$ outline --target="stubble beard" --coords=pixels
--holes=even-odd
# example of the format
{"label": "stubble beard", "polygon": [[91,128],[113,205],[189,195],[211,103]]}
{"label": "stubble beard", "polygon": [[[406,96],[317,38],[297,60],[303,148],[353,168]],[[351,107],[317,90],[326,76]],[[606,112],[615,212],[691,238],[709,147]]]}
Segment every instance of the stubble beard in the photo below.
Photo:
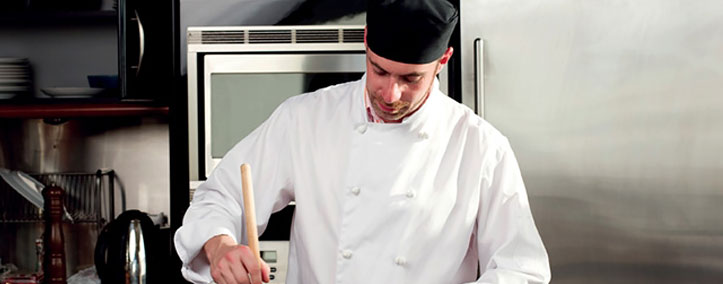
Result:
{"label": "stubble beard", "polygon": [[[376,95],[372,97],[370,95],[370,101],[373,106],[372,107],[376,115],[381,118],[387,122],[400,122],[404,118],[410,116],[423,106],[426,101],[431,93],[434,82],[435,76],[434,75],[428,86],[422,99],[418,101],[417,105],[412,106],[411,104],[406,102],[400,101],[393,103],[391,107],[382,100],[380,100],[381,96]],[[378,104],[382,104],[386,107],[396,110],[391,113],[380,109]],[[434,69],[436,71],[441,63],[438,61]],[[411,106],[414,108],[410,110]]]}

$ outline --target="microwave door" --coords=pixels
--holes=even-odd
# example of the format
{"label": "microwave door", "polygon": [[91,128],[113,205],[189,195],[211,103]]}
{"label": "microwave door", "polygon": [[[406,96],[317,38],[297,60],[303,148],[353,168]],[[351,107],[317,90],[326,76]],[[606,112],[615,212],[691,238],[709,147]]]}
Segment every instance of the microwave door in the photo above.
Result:
{"label": "microwave door", "polygon": [[365,70],[365,53],[347,54],[265,54],[206,55],[204,59],[203,134],[203,155],[202,159],[205,163],[205,176],[208,176],[228,150],[266,120],[279,104],[290,97],[340,83],[356,80],[362,77]]}

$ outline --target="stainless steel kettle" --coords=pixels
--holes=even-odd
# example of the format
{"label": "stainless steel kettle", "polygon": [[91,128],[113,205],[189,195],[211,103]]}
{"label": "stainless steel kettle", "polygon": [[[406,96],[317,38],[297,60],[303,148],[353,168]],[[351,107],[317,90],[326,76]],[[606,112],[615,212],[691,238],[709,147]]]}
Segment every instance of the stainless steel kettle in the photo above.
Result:
{"label": "stainless steel kettle", "polygon": [[146,251],[142,228],[140,220],[136,219],[132,219],[128,229],[128,238],[125,252],[126,258],[126,262],[125,273],[126,283],[137,284],[143,284],[147,283],[146,272],[146,258],[145,251]]}
{"label": "stainless steel kettle", "polygon": [[158,229],[146,214],[137,210],[130,210],[123,213],[104,227],[99,236],[95,249],[95,261],[96,269],[102,283],[153,283],[154,271],[158,269],[159,265],[155,259],[159,254],[152,252],[156,247]]}

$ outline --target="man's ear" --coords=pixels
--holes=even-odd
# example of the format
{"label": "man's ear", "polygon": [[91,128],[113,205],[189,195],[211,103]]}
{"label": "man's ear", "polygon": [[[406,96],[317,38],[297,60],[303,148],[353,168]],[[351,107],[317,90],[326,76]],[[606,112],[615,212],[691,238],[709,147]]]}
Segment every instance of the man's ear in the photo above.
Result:
{"label": "man's ear", "polygon": [[435,70],[435,74],[439,74],[443,68],[445,64],[447,64],[453,53],[453,49],[452,47],[448,47],[448,48],[445,52],[440,59],[438,66],[437,64],[437,69]]}
{"label": "man's ear", "polygon": [[440,60],[440,63],[443,64],[447,64],[453,53],[453,47],[448,47],[448,48],[443,55]]}
{"label": "man's ear", "polygon": [[367,26],[365,26],[364,29],[364,42],[365,48],[368,48],[367,41]]}

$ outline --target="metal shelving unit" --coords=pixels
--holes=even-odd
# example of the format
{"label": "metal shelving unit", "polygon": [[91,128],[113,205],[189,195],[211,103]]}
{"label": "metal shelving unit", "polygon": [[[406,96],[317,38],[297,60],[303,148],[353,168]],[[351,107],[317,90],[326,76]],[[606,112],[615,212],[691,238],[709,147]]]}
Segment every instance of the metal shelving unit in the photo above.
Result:
{"label": "metal shelving unit", "polygon": [[[55,185],[64,189],[66,196],[64,203],[66,210],[72,218],[71,223],[96,223],[100,227],[112,220],[115,216],[115,194],[116,182],[115,171],[108,169],[100,169],[93,173],[47,173],[29,174],[46,186]],[[26,200],[9,185],[4,180],[0,180],[0,223],[31,223],[43,221],[43,210],[34,206],[33,204]],[[121,211],[125,211],[125,191],[120,185]]]}

